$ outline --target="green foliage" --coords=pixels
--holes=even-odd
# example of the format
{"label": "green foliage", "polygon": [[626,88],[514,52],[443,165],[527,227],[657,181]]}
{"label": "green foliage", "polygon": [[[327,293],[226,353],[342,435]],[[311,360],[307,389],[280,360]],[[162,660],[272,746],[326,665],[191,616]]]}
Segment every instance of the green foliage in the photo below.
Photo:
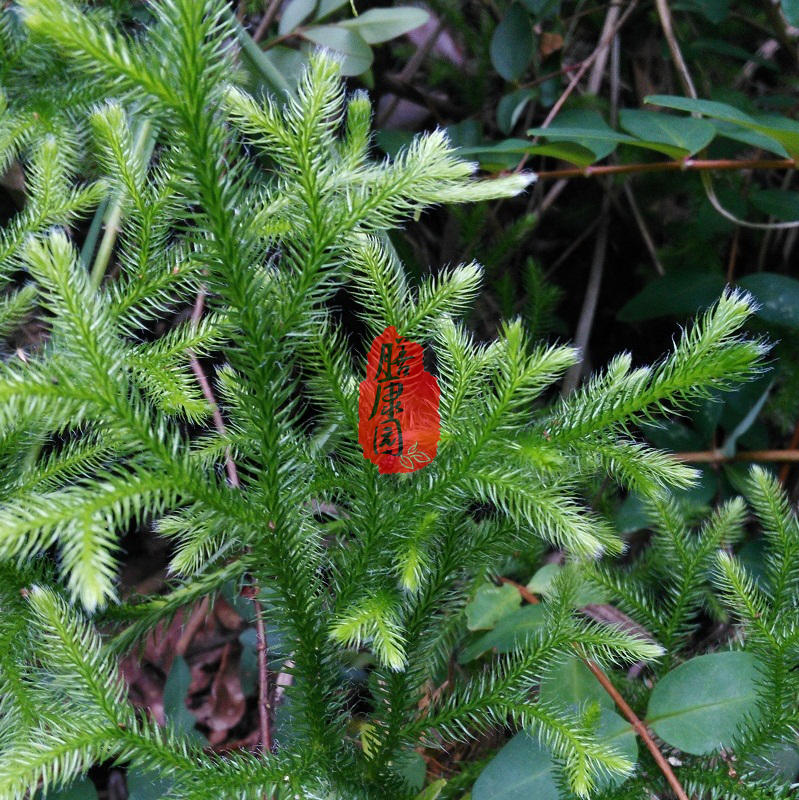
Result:
{"label": "green foliage", "polygon": [[735,734],[747,720],[753,720],[756,700],[757,665],[753,655],[745,652],[722,652],[692,658],[662,678],[653,690],[648,706],[647,719],[655,733],[664,741],[686,753],[700,755],[733,745]]}
{"label": "green foliage", "polygon": [[[663,490],[691,485],[695,472],[634,438],[634,426],[755,375],[766,345],[740,333],[754,306],[742,291],[726,290],[656,366],[634,368],[625,354],[572,396],[546,405],[545,394],[578,357],[571,347],[530,342],[523,319],[510,320],[491,343],[480,344],[458,320],[478,292],[482,270],[475,264],[455,267],[414,285],[391,246],[388,232],[432,205],[506,198],[524,190],[533,178],[525,172],[477,182],[442,130],[418,137],[392,161],[370,158],[371,107],[364,93],[346,94],[335,57],[316,51],[293,92],[264,98],[245,88],[232,44],[243,40],[225,5],[217,0],[168,0],[153,7],[143,35],[131,39],[113,13],[57,0],[25,0],[10,12],[25,25],[4,33],[34,72],[36,91],[4,69],[3,164],[21,158],[28,176],[26,204],[0,239],[0,281],[10,289],[3,323],[11,326],[35,309],[48,334],[40,347],[5,360],[0,369],[0,550],[4,573],[0,612],[0,799],[65,788],[94,764],[114,760],[164,781],[166,797],[378,798],[414,796],[399,765],[409,748],[465,741],[505,726],[531,734],[557,762],[552,774],[576,796],[589,797],[634,771],[629,748],[613,743],[624,735],[596,705],[536,697],[530,690],[577,651],[605,667],[658,660],[664,648],[639,632],[587,618],[576,610],[589,581],[619,596],[674,656],[716,568],[725,601],[751,625],[752,648],[767,667],[762,713],[739,739],[754,752],[790,730],[792,631],[780,622],[795,602],[796,524],[764,474],[754,500],[774,547],[766,589],[758,588],[732,559],[712,561],[743,520],[740,502],[723,507],[694,542]],[[117,674],[115,655],[185,606],[230,584],[258,583],[291,652],[293,742],[275,753],[209,755],[171,695],[187,676],[180,661],[170,679],[171,722],[162,729],[135,711]],[[410,476],[384,477],[363,456],[357,440],[357,370],[332,301],[343,286],[353,295],[370,334],[391,324],[428,345],[437,358],[443,435],[435,462]],[[473,591],[517,552],[537,553],[546,545],[561,549],[568,561],[540,605],[499,617],[443,694],[422,702],[447,671]],[[598,475],[650,498],[666,531],[645,572],[669,587],[664,609],[610,567],[590,561],[622,553],[624,543],[585,495]],[[153,522],[173,546],[171,592],[128,605],[115,602],[119,536]],[[66,227],[106,200],[112,205],[119,275],[102,282],[110,239],[83,258]],[[421,19],[406,12],[335,25],[341,40],[376,42],[375,23],[396,32]],[[356,649],[370,658],[367,708],[353,712],[342,668]],[[192,379],[191,360],[209,354],[222,363],[211,378],[226,423],[212,428],[210,404]],[[150,324],[198,293],[208,296],[209,313],[156,336]],[[69,80],[63,103],[42,96],[55,62]],[[294,26],[342,5],[293,2]],[[25,573],[32,559],[56,548],[58,575]],[[322,500],[342,510],[335,528],[314,511]],[[228,456],[239,466],[235,487],[221,477]],[[79,166],[99,177],[87,186],[73,186]],[[99,622],[117,624],[117,639],[104,642]],[[433,782],[424,792],[430,799],[446,788]]]}
{"label": "green foliage", "polygon": [[338,58],[342,75],[360,75],[368,72],[374,60],[373,45],[389,41],[418,28],[429,20],[428,11],[411,6],[372,8],[359,14],[355,13],[355,5],[347,0],[290,0],[281,10],[271,38],[267,36],[264,45],[257,44],[243,27],[234,22],[237,36],[245,52],[244,62],[249,68],[249,82],[252,86],[273,91],[282,91],[294,85],[300,79],[315,46],[319,45],[328,49]]}
{"label": "green foliage", "polygon": [[[799,682],[794,669],[797,645],[795,608],[799,598],[796,553],[799,542],[797,519],[777,481],[763,469],[754,467],[744,488],[767,542],[763,575],[756,579],[731,551],[746,517],[744,504],[737,498],[710,517],[696,532],[685,523],[685,510],[673,501],[657,501],[649,507],[658,534],[629,567],[608,563],[590,566],[582,572],[595,592],[574,602],[587,613],[607,608],[624,628],[665,646],[665,656],[651,665],[647,687],[614,671],[612,680],[660,741],[678,751],[681,766],[675,772],[685,788],[703,798],[737,798],[782,797],[790,794],[791,771],[780,784],[774,768],[782,748],[794,753]],[[614,713],[612,700],[600,687],[582,659],[574,656],[549,668],[539,684],[539,702],[595,711],[595,727],[603,742],[625,753],[654,796],[668,796],[663,776],[641,747],[627,752],[624,745],[635,741],[631,724]],[[555,785],[550,777],[557,772],[557,760],[518,733],[486,767],[474,787],[473,797],[521,799],[532,785],[545,797],[572,798],[573,790]],[[703,613],[724,619],[729,608],[738,627],[720,649],[702,653],[698,624]],[[641,778],[617,779],[597,794],[606,800],[640,797]],[[492,628],[512,636],[517,611],[503,612]],[[735,757],[735,779],[714,757],[723,750]],[[545,590],[550,597],[563,575]],[[522,607],[537,611],[540,605]]]}
{"label": "green foliage", "polygon": [[558,792],[553,773],[554,765],[546,750],[540,747],[528,734],[521,732],[503,747],[489,765],[481,773],[472,791],[473,800],[499,800],[533,796],[542,800],[557,800]]}

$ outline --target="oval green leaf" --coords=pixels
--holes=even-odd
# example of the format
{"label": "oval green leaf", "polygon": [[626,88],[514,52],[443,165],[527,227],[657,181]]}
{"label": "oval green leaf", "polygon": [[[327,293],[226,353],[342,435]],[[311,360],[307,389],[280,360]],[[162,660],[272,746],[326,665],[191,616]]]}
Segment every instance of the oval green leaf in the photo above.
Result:
{"label": "oval green leaf", "polygon": [[50,790],[43,798],[40,791],[36,793],[34,800],[97,800],[98,794],[94,783],[87,777],[83,777],[78,779],[64,788]]}
{"label": "oval green leaf", "polygon": [[793,278],[775,273],[761,272],[747,276],[739,281],[739,285],[751,293],[760,305],[755,314],[767,323],[791,327],[799,327],[799,281]]}
{"label": "oval green leaf", "polygon": [[352,76],[362,74],[371,66],[373,59],[372,50],[362,37],[355,32],[344,27],[336,25],[323,25],[305,29],[301,34],[304,38],[336,53],[342,57],[341,66],[341,74],[345,76]]}
{"label": "oval green leaf", "polygon": [[339,24],[356,32],[369,44],[381,43],[405,34],[425,24],[429,19],[429,13],[423,9],[409,6],[399,6],[392,8],[376,8],[368,10],[354,18],[343,21]]}
{"label": "oval green leaf", "polygon": [[749,146],[775,154],[783,158],[788,158],[788,154],[784,147],[776,140],[761,133],[741,127],[735,124],[718,120],[712,120],[718,136],[740,142]]}
{"label": "oval green leaf", "polygon": [[614,706],[613,701],[600,685],[595,677],[580,658],[574,656],[548,670],[540,685],[540,699],[544,702],[549,702],[579,707],[586,703],[597,702],[601,706],[612,710]]}
{"label": "oval green leaf", "polygon": [[508,584],[497,586],[487,583],[479,587],[474,597],[466,607],[467,626],[471,631],[492,629],[501,617],[519,607],[521,603],[521,596],[516,588]]}
{"label": "oval green leaf", "polygon": [[274,62],[270,54],[262,50],[238,21],[233,16],[232,23],[241,47],[242,61],[256,79],[260,79],[271,91],[280,95],[291,90],[291,85]]}
{"label": "oval green leaf", "polygon": [[527,88],[518,89],[502,97],[497,107],[496,117],[499,129],[505,134],[509,134],[518,121],[522,113],[530,101],[535,95],[534,90]]}
{"label": "oval green leaf", "polygon": [[168,794],[173,783],[172,779],[161,777],[151,772],[145,772],[140,768],[133,766],[128,769],[126,776],[128,795],[128,800],[160,800]]}
{"label": "oval green leaf", "polygon": [[674,158],[680,158],[692,155],[706,147],[714,138],[716,131],[712,124],[704,120],[674,116],[666,114],[647,111],[625,109],[620,112],[619,123],[624,130],[644,141],[639,144],[664,153]]}
{"label": "oval green leaf", "polygon": [[756,718],[758,714],[756,685],[758,674],[755,657],[747,652],[722,652],[696,657],[682,664],[670,672],[659,681],[652,692],[648,706],[647,721],[658,736],[670,745],[690,754],[701,755],[713,752],[732,744],[748,718]]}
{"label": "oval green leaf", "polygon": [[194,737],[201,736],[195,729],[196,719],[185,703],[191,682],[191,675],[189,666],[183,657],[178,655],[174,660],[164,686],[163,697],[164,714],[169,721],[180,731]]}
{"label": "oval green leaf", "polygon": [[527,131],[529,135],[543,137],[550,143],[558,141],[576,144],[593,152],[597,161],[611,154],[619,143],[636,144],[637,140],[633,137],[611,129],[597,111],[575,110],[561,113],[547,128],[533,128]]}
{"label": "oval green leaf", "polygon": [[526,149],[532,154],[552,157],[583,167],[593,164],[601,158],[594,149],[590,149],[583,144],[567,141],[554,141],[544,144],[531,146]]}
{"label": "oval green leaf", "polygon": [[286,6],[282,14],[279,22],[278,31],[280,35],[284,35],[293,31],[307,19],[314,12],[316,5],[316,0],[292,0]]}
{"label": "oval green leaf", "polygon": [[686,316],[707,307],[717,300],[725,284],[723,276],[714,272],[696,272],[692,269],[668,274],[651,282],[621,308],[617,315],[618,320],[625,322],[635,322],[670,315]]}
{"label": "oval green leaf", "polygon": [[490,45],[490,55],[492,64],[501,77],[509,81],[516,80],[523,75],[532,56],[533,44],[533,33],[529,15],[519,3],[514,3],[494,31]]}
{"label": "oval green leaf", "polygon": [[425,780],[427,766],[426,762],[422,756],[414,750],[402,752],[393,763],[394,770],[403,778],[410,789],[417,792],[421,791]]}
{"label": "oval green leaf", "polygon": [[743,128],[763,134],[779,142],[793,158],[799,157],[799,122],[784,117],[773,115],[761,115],[754,117],[726,103],[701,99],[694,99],[677,96],[663,95],[654,95],[645,98],[645,102],[692,113],[698,113],[708,117],[736,124]]}
{"label": "oval green leaf", "polygon": [[545,616],[541,605],[527,605],[505,615],[498,621],[494,629],[481,636],[474,642],[463,650],[459,659],[460,663],[465,663],[478,657],[487,651],[494,649],[500,653],[510,652],[522,646],[527,638],[536,634],[545,623]]}
{"label": "oval green leaf", "polygon": [[799,0],[781,0],[782,11],[786,19],[790,25],[795,27],[799,26]]}
{"label": "oval green leaf", "polygon": [[472,800],[558,800],[559,794],[554,778],[554,766],[550,754],[525,732],[521,732],[512,738],[496,755],[480,774],[472,790]]}
{"label": "oval green leaf", "polygon": [[549,592],[556,577],[561,572],[562,568],[559,564],[550,563],[544,565],[537,570],[527,584],[526,588],[535,594],[545,594]]}
{"label": "oval green leaf", "polygon": [[505,140],[492,145],[468,147],[459,149],[459,155],[465,158],[476,157],[482,168],[487,169],[495,168],[500,169],[511,168],[516,165],[523,155],[530,154],[548,156],[572,163],[582,167],[587,166],[598,160],[597,155],[594,151],[576,143],[567,141],[557,141],[539,145],[531,145],[528,140],[514,139]]}
{"label": "oval green leaf", "polygon": [[777,189],[766,189],[751,193],[750,200],[754,206],[765,213],[774,217],[779,220],[788,221],[799,220],[799,193]]}
{"label": "oval green leaf", "polygon": [[704,16],[712,23],[719,24],[725,20],[729,14],[730,6],[729,0],[694,0],[689,4],[694,6],[698,12]]}
{"label": "oval green leaf", "polygon": [[522,0],[523,4],[534,17],[538,20],[543,20],[556,15],[560,9],[560,0]]}
{"label": "oval green leaf", "polygon": [[323,19],[349,3],[351,0],[319,0],[318,8],[314,17],[316,21]]}
{"label": "oval green leaf", "polygon": [[[621,755],[634,765],[638,759],[638,745],[636,733],[629,722],[610,708],[602,708],[599,722],[596,732],[596,738],[604,744],[610,745]],[[629,775],[615,773],[610,775],[606,774],[599,775],[597,781],[597,788],[600,790],[617,786],[625,782]]]}

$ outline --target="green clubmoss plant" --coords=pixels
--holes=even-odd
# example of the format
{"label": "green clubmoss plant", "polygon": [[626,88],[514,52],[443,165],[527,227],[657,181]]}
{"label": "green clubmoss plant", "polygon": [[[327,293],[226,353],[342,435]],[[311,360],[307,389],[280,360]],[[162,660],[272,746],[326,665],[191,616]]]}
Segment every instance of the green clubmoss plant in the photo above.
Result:
{"label": "green clubmoss plant", "polygon": [[[45,330],[37,344],[7,351],[0,370],[0,557],[3,561],[0,625],[0,799],[67,785],[97,762],[129,763],[169,780],[171,798],[401,798],[414,796],[398,766],[409,749],[470,738],[493,726],[511,725],[531,731],[556,754],[571,792],[589,797],[599,775],[628,773],[633,765],[594,733],[594,714],[536,701],[531,689],[547,668],[579,650],[602,665],[654,660],[663,649],[633,633],[577,615],[568,578],[546,602],[547,625],[484,669],[456,676],[450,692],[430,706],[419,705],[428,684],[446,672],[472,588],[512,553],[551,543],[577,564],[624,549],[610,525],[585,502],[583,488],[599,474],[648,495],[692,483],[693,470],[635,440],[634,424],[750,376],[764,353],[764,345],[739,334],[752,309],[747,296],[730,290],[675,341],[672,353],[652,367],[634,367],[626,354],[562,402],[546,405],[543,396],[579,356],[571,347],[528,342],[520,320],[505,323],[495,341],[478,343],[459,319],[481,288],[479,265],[454,266],[412,286],[387,233],[433,204],[473,202],[514,195],[529,185],[531,174],[477,181],[440,130],[418,138],[393,161],[374,160],[370,151],[371,106],[364,92],[347,95],[333,58],[317,52],[295,94],[262,99],[240,89],[236,32],[222,0],[162,0],[134,31],[122,31],[112,11],[59,0],[25,0],[4,10],[0,165],[24,164],[26,204],[0,234],[0,328],[7,337],[34,314]],[[215,754],[133,709],[118,676],[115,657],[175,613],[228,585],[258,587],[267,628],[281,630],[291,654],[290,737],[277,730],[272,752]],[[435,461],[411,475],[381,476],[357,444],[357,400],[367,342],[390,324],[434,353],[441,390],[441,441]],[[169,592],[121,603],[117,591],[120,535],[153,524],[172,543]],[[743,613],[761,601],[731,561],[721,560],[718,579]],[[364,343],[348,340],[334,303],[344,289],[357,301],[368,336]],[[368,690],[356,702],[343,670],[355,651],[372,654]],[[206,356],[220,421],[191,370],[192,359]],[[191,305],[199,293],[208,309],[155,335],[156,323]],[[686,624],[678,608],[662,626],[664,642],[672,642]],[[96,219],[78,250],[74,221],[93,213]],[[755,623],[755,633],[768,651],[770,636]],[[789,666],[774,659],[775,683]],[[776,592],[788,591],[779,565]]]}

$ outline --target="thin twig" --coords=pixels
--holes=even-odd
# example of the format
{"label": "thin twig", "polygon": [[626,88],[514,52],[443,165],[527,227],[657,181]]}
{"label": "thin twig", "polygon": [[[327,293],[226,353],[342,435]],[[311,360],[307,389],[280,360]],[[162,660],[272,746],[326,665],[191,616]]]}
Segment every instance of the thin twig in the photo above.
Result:
{"label": "thin twig", "polygon": [[[606,36],[602,37],[592,54],[584,60],[566,88],[552,107],[540,127],[545,128],[549,126],[586,72],[591,66],[609,46],[618,31],[636,7],[637,0],[632,0],[628,8]],[[525,154],[514,171],[519,172],[523,169],[529,154]],[[611,7],[609,13],[614,9]]]}
{"label": "thin twig", "polygon": [[[766,15],[774,27],[768,31],[777,36],[783,46],[790,54],[795,61],[799,62],[799,53],[797,50],[797,44],[789,32],[789,27],[779,7],[771,0],[765,0],[762,4],[764,8]],[[754,15],[748,13],[746,21],[750,21]]]}
{"label": "thin twig", "polygon": [[[578,384],[584,371],[587,350],[595,316],[607,253],[610,205],[615,196],[608,181],[599,216],[599,227],[587,286],[575,337],[575,343],[580,355],[579,362],[570,368],[564,379],[562,394],[566,397]],[[615,125],[617,121],[619,90],[620,51],[617,19],[618,15],[618,5],[609,10],[603,31],[614,32],[610,47],[611,52],[610,89],[611,124]],[[599,91],[604,70],[605,59],[598,59],[594,67],[589,83],[589,90],[595,93]]]}
{"label": "thin twig", "polygon": [[[765,263],[774,233],[774,229],[767,229],[762,239],[758,254],[757,265],[757,271],[763,271],[765,268]],[[779,187],[783,190],[788,190],[794,173],[791,171],[787,171]],[[769,215],[768,219],[769,223],[774,221],[773,215]]]}
{"label": "thin twig", "polygon": [[782,255],[783,264],[786,264],[790,262],[791,254],[797,238],[797,228],[793,228],[787,233],[784,241]]}
{"label": "thin twig", "polygon": [[[791,469],[791,462],[786,460],[781,469],[779,475],[779,480],[783,487],[786,483]],[[792,450],[796,449],[799,444],[799,420],[797,420],[790,442],[789,449]]]}
{"label": "thin twig", "polygon": [[676,459],[688,463],[717,463],[740,462],[777,462],[788,463],[799,462],[799,449],[792,448],[781,450],[776,449],[772,450],[744,451],[731,455],[725,455],[721,450],[714,450],[690,452],[680,452],[673,454]]}
{"label": "thin twig", "polygon": [[736,227],[733,236],[729,255],[726,273],[726,282],[730,284],[734,282],[735,271],[736,267],[739,250],[740,227]]}
{"label": "thin twig", "polygon": [[257,649],[259,678],[259,707],[260,741],[267,753],[271,753],[273,745],[271,729],[271,721],[268,684],[268,644],[265,624],[263,619],[261,603],[254,596],[252,600],[256,618]]}
{"label": "thin twig", "polygon": [[515,587],[522,598],[531,604],[539,604],[539,598],[523,585],[516,582],[509,578],[503,576],[499,578],[500,582]]}
{"label": "thin twig", "polygon": [[[251,586],[250,593],[256,618],[256,639],[259,681],[259,719],[260,741],[266,752],[272,752],[272,743],[268,680],[268,645],[261,604],[257,599],[258,586]],[[191,354],[191,367],[198,381],[204,396],[212,409],[214,423],[217,431],[223,438],[226,434],[226,427],[208,379],[198,359]],[[226,452],[226,468],[230,485],[236,489],[241,486],[237,468],[228,448]],[[199,323],[204,310],[205,290],[201,289],[197,295],[191,319],[195,325]]]}
{"label": "thin twig", "polygon": [[673,29],[671,15],[667,0],[655,0],[656,6],[660,20],[662,29],[668,45],[676,71],[685,91],[691,98],[696,99],[698,96],[691,76],[686,63],[683,57]]}
{"label": "thin twig", "polygon": [[[698,95],[686,63],[682,55],[679,44],[673,31],[671,13],[667,0],[656,0],[656,5],[663,32],[668,44],[674,65],[686,93],[691,99],[698,100]],[[707,198],[713,207],[721,216],[737,225],[758,230],[781,230],[799,227],[799,220],[775,223],[753,223],[738,217],[727,209],[721,202],[716,193],[713,183],[713,177],[711,173],[703,171],[699,173],[703,188]],[[691,116],[699,118],[701,114],[694,111]]]}
{"label": "thin twig", "polygon": [[[223,438],[226,434],[226,427],[220,410],[205,372],[196,356],[192,353],[190,357],[190,366],[199,384],[204,397],[211,407],[214,424],[217,431]],[[226,450],[226,469],[230,485],[236,488],[240,488],[240,481],[235,463],[232,458],[229,446]],[[191,320],[194,325],[198,325],[204,310],[205,290],[201,289],[197,294]]]}
{"label": "thin twig", "polygon": [[[585,365],[585,359],[597,306],[607,252],[610,206],[614,196],[610,185],[606,185],[602,205],[599,216],[599,228],[583,304],[575,336],[575,343],[581,358],[566,374],[562,390],[564,396],[570,393],[580,381]],[[611,54],[610,96],[611,114],[611,124],[615,126],[618,108],[620,56],[618,29],[616,22],[619,7],[611,7],[604,28],[615,33],[610,46]],[[600,88],[605,61],[598,59],[591,76],[589,84],[589,91],[597,92]]]}
{"label": "thin twig", "polygon": [[[568,185],[568,181],[562,180],[556,182],[535,209],[536,218],[538,223],[543,215],[554,203],[557,198]],[[530,213],[533,211],[535,194],[531,193],[526,213]]]}
{"label": "thin twig", "polygon": [[580,355],[580,361],[570,368],[563,381],[562,393],[565,397],[578,385],[585,365],[585,356],[597,306],[607,252],[609,217],[608,211],[610,202],[610,195],[606,194],[603,200],[603,204],[600,214],[599,230],[597,236],[587,286],[575,336],[575,345]]}
{"label": "thin twig", "polygon": [[[588,80],[587,90],[589,95],[598,95],[602,84],[610,48],[606,46],[598,53]],[[616,42],[617,25],[621,9],[621,2],[613,2],[607,11],[599,41]]]}
{"label": "thin twig", "polygon": [[592,235],[600,223],[600,219],[598,217],[589,225],[560,253],[558,257],[546,271],[545,277],[550,278],[560,265],[570,257],[583,243],[588,238]]}
{"label": "thin twig", "polygon": [[752,169],[796,169],[798,165],[795,159],[689,159],[660,162],[647,162],[579,167],[537,172],[537,181],[559,180],[583,177],[594,177],[606,175],[632,174],[654,172],[679,171],[693,172],[712,171],[726,171]]}
{"label": "thin twig", "polygon": [[657,254],[657,250],[653,239],[629,182],[624,182],[624,189],[625,194],[642,237],[652,260],[656,272],[661,276],[665,275],[665,271],[661,263]]}
{"label": "thin twig", "polygon": [[207,595],[194,610],[185,625],[182,633],[175,646],[174,651],[177,656],[184,656],[189,645],[202,624],[209,610],[209,600]]}
{"label": "thin twig", "polygon": [[652,736],[647,727],[638,717],[598,665],[588,658],[582,658],[585,664],[615,703],[648,748],[656,763],[679,800],[689,800],[688,796],[665,758],[655,743]]}
{"label": "thin twig", "polygon": [[[397,77],[398,83],[408,84],[421,66],[424,60],[430,52],[444,29],[445,22],[442,16],[438,21],[428,37],[417,49]],[[376,120],[377,127],[384,125],[389,119],[398,105],[400,97],[396,93]]]}
{"label": "thin twig", "polygon": [[281,0],[272,0],[261,19],[253,35],[253,41],[257,43],[262,39],[273,20],[277,12],[281,2]]}
{"label": "thin twig", "polygon": [[[544,121],[540,127],[545,128],[549,126],[556,116],[587,70],[606,52],[617,33],[636,6],[636,0],[633,0],[618,22],[602,36],[599,43],[591,55],[584,60],[580,68],[574,75],[564,91],[550,110]],[[608,15],[612,13],[617,4],[613,4],[609,10]]]}

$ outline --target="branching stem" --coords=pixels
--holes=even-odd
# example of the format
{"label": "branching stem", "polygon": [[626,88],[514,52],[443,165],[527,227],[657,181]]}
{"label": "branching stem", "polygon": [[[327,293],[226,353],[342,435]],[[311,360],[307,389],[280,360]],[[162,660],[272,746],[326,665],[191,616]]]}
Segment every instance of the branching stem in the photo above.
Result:
{"label": "branching stem", "polygon": [[639,719],[635,713],[598,665],[590,659],[582,658],[586,665],[631,724],[633,728],[643,741],[672,789],[679,800],[689,800],[688,796],[665,758],[656,745],[646,725]]}

